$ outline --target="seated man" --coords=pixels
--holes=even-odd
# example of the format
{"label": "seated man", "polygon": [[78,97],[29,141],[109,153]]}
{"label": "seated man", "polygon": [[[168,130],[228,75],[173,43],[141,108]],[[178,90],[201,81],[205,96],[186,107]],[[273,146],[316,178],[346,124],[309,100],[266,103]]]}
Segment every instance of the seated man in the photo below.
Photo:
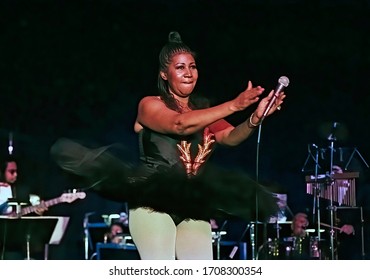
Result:
{"label": "seated man", "polygon": [[110,225],[109,230],[109,231],[110,232],[106,233],[107,242],[115,243],[116,244],[120,244],[125,243],[126,239],[125,238],[129,235],[124,233],[124,229],[122,224],[118,222],[114,222]]}
{"label": "seated man", "polygon": [[[325,234],[321,235],[321,240],[316,235],[310,236],[307,227],[309,223],[307,214],[303,213],[297,213],[294,217],[291,225],[292,233],[292,253],[292,258],[307,259],[331,259],[329,245],[330,235],[330,225],[321,222],[322,228],[326,226]],[[351,239],[353,243],[353,238],[349,237],[354,235],[354,227],[349,224],[344,224],[339,227],[334,226],[334,230],[336,230],[336,249],[339,254],[338,259],[350,259],[349,255],[344,255],[346,249],[345,246],[345,240]],[[314,229],[313,233],[317,233],[316,229]],[[340,234],[344,232],[344,236]],[[352,252],[354,249],[352,245]],[[338,219],[337,222],[341,222]]]}

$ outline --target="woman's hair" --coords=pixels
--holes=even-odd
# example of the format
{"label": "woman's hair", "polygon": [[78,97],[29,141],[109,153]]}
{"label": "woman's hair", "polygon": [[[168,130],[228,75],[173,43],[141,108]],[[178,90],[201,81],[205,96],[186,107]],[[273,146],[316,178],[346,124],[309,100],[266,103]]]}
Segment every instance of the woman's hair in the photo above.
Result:
{"label": "woman's hair", "polygon": [[[183,44],[181,37],[179,33],[175,31],[170,32],[168,37],[168,41],[163,47],[160,52],[159,57],[158,85],[159,94],[167,107],[176,111],[181,113],[181,111],[174,97],[169,91],[168,81],[161,78],[160,71],[166,71],[174,56],[178,54],[186,53],[191,54],[196,59],[196,53],[189,48],[184,42]],[[198,105],[193,96],[191,94],[190,98],[189,107],[193,109],[199,108],[205,106]]]}

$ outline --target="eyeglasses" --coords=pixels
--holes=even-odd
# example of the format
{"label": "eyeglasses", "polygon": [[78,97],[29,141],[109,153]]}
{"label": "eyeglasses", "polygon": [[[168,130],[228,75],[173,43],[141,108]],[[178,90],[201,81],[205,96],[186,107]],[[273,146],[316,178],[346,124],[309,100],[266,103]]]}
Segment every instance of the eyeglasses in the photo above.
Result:
{"label": "eyeglasses", "polygon": [[18,172],[17,171],[16,169],[12,169],[7,171],[12,175],[13,175]]}

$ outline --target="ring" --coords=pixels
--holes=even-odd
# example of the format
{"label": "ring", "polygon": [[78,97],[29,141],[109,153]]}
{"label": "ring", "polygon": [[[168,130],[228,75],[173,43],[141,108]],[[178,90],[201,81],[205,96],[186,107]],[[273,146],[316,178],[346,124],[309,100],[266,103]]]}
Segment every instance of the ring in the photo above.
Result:
{"label": "ring", "polygon": [[281,106],[279,106],[281,105],[277,106],[276,110],[277,108],[277,110],[281,110]]}

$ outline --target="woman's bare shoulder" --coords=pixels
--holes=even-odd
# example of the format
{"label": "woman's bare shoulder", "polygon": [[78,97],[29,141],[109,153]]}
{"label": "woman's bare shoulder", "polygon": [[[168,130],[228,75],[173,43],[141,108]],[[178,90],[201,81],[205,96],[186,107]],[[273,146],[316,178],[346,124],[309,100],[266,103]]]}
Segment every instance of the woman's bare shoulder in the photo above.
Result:
{"label": "woman's bare shoulder", "polygon": [[160,96],[146,96],[142,98],[140,102],[142,103],[143,102],[156,102],[161,101],[161,100]]}
{"label": "woman's bare shoulder", "polygon": [[139,104],[139,107],[148,107],[146,106],[155,107],[162,107],[164,104],[160,97],[158,96],[146,96],[142,98]]}

